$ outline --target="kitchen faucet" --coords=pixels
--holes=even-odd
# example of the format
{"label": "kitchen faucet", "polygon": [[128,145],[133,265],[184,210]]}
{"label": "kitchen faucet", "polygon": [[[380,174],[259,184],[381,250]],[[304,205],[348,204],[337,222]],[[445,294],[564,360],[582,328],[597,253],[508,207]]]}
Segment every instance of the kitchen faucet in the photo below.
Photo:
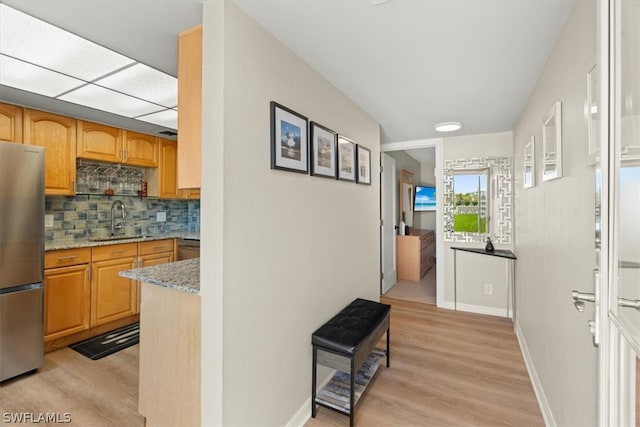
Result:
{"label": "kitchen faucet", "polygon": [[121,219],[125,219],[126,215],[126,211],[124,203],[120,199],[113,202],[111,209],[111,236],[113,237],[116,229],[119,230],[123,227],[122,223],[115,224],[114,212],[117,208],[121,210]]}

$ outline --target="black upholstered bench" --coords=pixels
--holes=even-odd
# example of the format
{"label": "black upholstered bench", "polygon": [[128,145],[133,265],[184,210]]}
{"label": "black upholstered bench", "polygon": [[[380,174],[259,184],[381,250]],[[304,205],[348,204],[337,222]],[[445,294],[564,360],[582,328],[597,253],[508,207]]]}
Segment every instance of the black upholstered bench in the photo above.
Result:
{"label": "black upholstered bench", "polygon": [[[390,367],[390,305],[358,298],[351,303],[312,334],[313,357],[312,374],[312,418],[316,416],[317,405],[326,407],[350,416],[350,426],[353,426],[355,407],[358,399],[375,373],[382,359],[386,355],[386,366]],[[326,386],[320,392],[316,391],[316,374],[318,364],[332,368],[338,371]],[[382,351],[375,349],[375,345],[386,332],[386,349]],[[345,402],[344,396],[340,393],[348,387],[349,393],[349,403]]]}

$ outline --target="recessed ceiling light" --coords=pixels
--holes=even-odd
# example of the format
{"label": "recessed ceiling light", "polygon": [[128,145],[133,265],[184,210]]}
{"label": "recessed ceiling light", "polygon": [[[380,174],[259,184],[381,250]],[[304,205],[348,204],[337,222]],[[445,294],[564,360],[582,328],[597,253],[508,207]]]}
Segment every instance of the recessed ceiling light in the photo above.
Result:
{"label": "recessed ceiling light", "polygon": [[444,122],[440,123],[435,126],[435,130],[439,132],[451,132],[455,131],[460,130],[463,126],[461,122]]}

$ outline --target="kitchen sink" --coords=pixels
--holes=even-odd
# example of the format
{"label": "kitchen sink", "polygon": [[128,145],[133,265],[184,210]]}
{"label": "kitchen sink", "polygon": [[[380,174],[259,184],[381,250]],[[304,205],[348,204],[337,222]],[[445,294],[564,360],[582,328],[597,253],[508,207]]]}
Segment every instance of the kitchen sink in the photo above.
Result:
{"label": "kitchen sink", "polygon": [[117,236],[101,237],[91,238],[88,240],[95,242],[117,241],[122,240],[143,239],[149,238],[153,236],[145,235],[136,235],[134,236]]}

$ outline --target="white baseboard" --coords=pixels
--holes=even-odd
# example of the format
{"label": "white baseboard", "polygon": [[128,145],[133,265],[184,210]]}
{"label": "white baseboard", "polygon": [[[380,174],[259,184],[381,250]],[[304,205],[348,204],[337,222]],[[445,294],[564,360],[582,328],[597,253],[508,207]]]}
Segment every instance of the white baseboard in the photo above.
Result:
{"label": "white baseboard", "polygon": [[[294,415],[287,423],[284,427],[303,427],[306,423],[311,417],[311,396],[305,402],[298,410]],[[321,390],[331,380],[333,376],[337,372],[334,369],[321,384],[317,388],[317,390]]]}
{"label": "white baseboard", "polygon": [[452,301],[443,300],[438,302],[437,305],[438,308],[442,308],[447,309],[454,310],[455,306],[454,302]]}
{"label": "white baseboard", "polygon": [[538,376],[521,329],[519,324],[516,320],[515,327],[516,335],[527,369],[536,397],[546,425],[548,427],[557,427],[554,417]]}
{"label": "white baseboard", "polygon": [[490,307],[467,304],[457,303],[455,308],[459,311],[471,312],[473,313],[489,315],[501,317],[507,317],[512,318],[512,313],[510,309],[508,315],[505,309],[501,308]]}

